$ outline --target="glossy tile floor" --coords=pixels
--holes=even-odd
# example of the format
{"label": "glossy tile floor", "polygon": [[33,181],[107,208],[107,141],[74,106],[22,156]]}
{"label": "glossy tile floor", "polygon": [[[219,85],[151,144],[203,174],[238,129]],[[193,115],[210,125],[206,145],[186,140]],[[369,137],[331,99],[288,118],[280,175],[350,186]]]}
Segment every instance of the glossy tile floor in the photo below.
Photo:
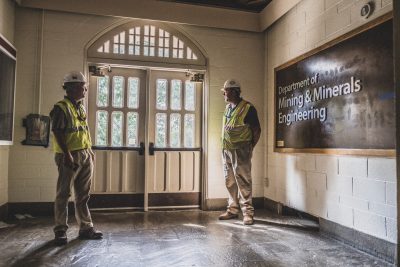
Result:
{"label": "glossy tile floor", "polygon": [[253,226],[243,226],[241,220],[218,221],[219,212],[181,211],[121,212],[117,213],[92,212],[96,227],[104,233],[104,240],[84,241],[77,239],[78,228],[73,217],[68,234],[69,242],[66,246],[57,247],[52,244],[52,217],[33,218],[15,221],[16,226],[0,230],[0,266],[147,266],[289,266],[392,266],[392,265],[323,236],[315,228],[313,222],[286,217],[276,217],[265,211],[257,211],[256,222]]}

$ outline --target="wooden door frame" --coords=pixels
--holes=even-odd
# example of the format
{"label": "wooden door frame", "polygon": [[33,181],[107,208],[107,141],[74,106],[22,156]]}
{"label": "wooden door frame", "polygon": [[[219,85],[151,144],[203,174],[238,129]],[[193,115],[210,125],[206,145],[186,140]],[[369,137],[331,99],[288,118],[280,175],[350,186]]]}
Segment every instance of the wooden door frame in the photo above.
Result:
{"label": "wooden door frame", "polygon": [[[208,122],[209,96],[208,91],[208,86],[209,82],[208,77],[209,73],[207,69],[185,69],[184,66],[181,68],[168,68],[155,66],[155,67],[135,65],[117,64],[114,67],[126,68],[141,69],[146,71],[146,104],[149,100],[149,86],[150,73],[152,70],[173,71],[177,71],[182,72],[187,71],[199,73],[204,73],[204,80],[202,84],[202,101],[201,122],[202,128],[200,134],[201,145],[200,170],[200,209],[204,210],[207,209],[208,183],[208,177],[207,173],[208,164],[206,160],[207,158],[208,144],[207,140]],[[149,197],[147,179],[144,180],[144,190],[143,207],[144,211],[149,211]],[[145,172],[148,172],[149,142],[149,138],[147,133],[145,133]],[[88,60],[88,58],[85,58],[84,67],[84,74],[89,78],[89,65],[91,65]],[[148,105],[146,109],[145,127],[148,128],[149,114]],[[102,63],[102,65],[109,65],[114,66],[113,64]],[[92,194],[92,198],[96,199],[96,194]]]}

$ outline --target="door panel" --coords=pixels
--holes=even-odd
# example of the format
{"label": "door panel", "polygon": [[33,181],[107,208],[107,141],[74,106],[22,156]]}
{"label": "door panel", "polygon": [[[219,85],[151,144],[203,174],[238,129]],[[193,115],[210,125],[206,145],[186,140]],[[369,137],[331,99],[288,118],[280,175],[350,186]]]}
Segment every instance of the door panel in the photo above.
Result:
{"label": "door panel", "polygon": [[[155,143],[155,149],[154,156],[149,156],[148,161],[149,171],[147,175],[147,183],[148,193],[167,193],[200,192],[201,140],[201,85],[193,84],[195,98],[194,102],[195,110],[185,110],[186,83],[189,79],[185,72],[163,71],[151,71],[149,82],[149,121],[148,128],[149,142]],[[167,118],[166,135],[166,146],[157,146],[156,125],[157,123],[155,119],[157,113],[166,114]],[[188,143],[185,139],[185,115],[195,116],[194,127],[194,139],[190,147],[184,147]],[[157,101],[160,101],[157,92],[157,80],[167,81],[167,107],[157,108]],[[180,141],[173,140],[173,132],[172,125],[174,116],[178,118],[180,114]],[[180,82],[181,86],[180,109],[176,95],[174,101],[172,87]],[[179,146],[175,145],[180,142]]]}
{"label": "door panel", "polygon": [[[95,170],[93,178],[94,185],[91,192],[95,194],[102,193],[144,193],[144,181],[145,177],[144,160],[144,156],[139,154],[139,143],[145,141],[146,81],[146,71],[137,69],[119,68],[112,67],[112,72],[106,74],[108,77],[108,85],[99,88],[104,81],[97,77],[90,77],[89,118],[89,123],[91,127],[91,135],[94,143],[95,159]],[[99,120],[96,115],[98,111],[107,113],[107,128],[102,130],[107,132],[107,136],[106,141],[99,141],[99,134],[100,128],[96,124]],[[118,113],[123,115],[121,134],[121,146],[116,146],[115,133],[120,132],[118,127],[113,129],[116,123],[112,121],[112,114]],[[139,115],[135,117],[138,122],[137,124],[132,124],[132,120],[128,121],[128,116],[134,113]],[[117,94],[115,89],[118,85],[123,88],[123,94]],[[136,79],[139,81],[137,86],[132,84],[132,79]],[[113,105],[119,101],[114,101],[122,98],[122,105]],[[104,103],[99,106],[98,101],[102,97]],[[133,129],[137,129],[136,136],[129,133],[133,133]],[[134,88],[138,88],[138,94],[134,94]],[[122,86],[117,84],[118,81],[123,81]],[[130,132],[128,130],[128,126],[136,125],[136,127],[130,127]]]}
{"label": "door panel", "polygon": [[[144,171],[144,157],[137,154],[139,153],[136,152],[128,152],[124,155],[126,155],[126,163],[125,167],[126,173],[126,179],[125,190],[128,192],[132,192],[143,193],[144,187],[144,181],[143,177]],[[131,178],[134,177],[136,178]]]}
{"label": "door panel", "polygon": [[[202,84],[189,83],[189,78],[185,72],[172,71],[146,70],[112,67],[112,72],[108,74],[108,79],[90,77],[89,118],[96,156],[92,190],[92,194],[131,194],[144,196],[144,211],[150,206],[200,206],[201,153],[202,89]],[[129,80],[139,80],[138,86],[139,90],[137,97],[139,106],[131,106],[127,96],[130,89]],[[123,123],[122,128],[115,128],[118,121],[112,121],[112,113],[123,117]],[[163,93],[157,95],[157,80],[162,80],[159,86],[164,86]],[[155,132],[157,128],[166,130],[158,139]],[[141,154],[140,143],[148,150]],[[157,113],[167,120],[156,120]],[[115,94],[115,87],[124,89]],[[121,105],[112,106],[122,98]],[[154,147],[154,152],[150,153],[148,149]],[[132,115],[132,120],[128,121],[127,117]],[[120,138],[116,138],[116,133],[120,133]],[[135,133],[137,128],[137,136],[128,133]],[[164,96],[165,103],[160,102]],[[109,85],[104,86],[106,79]],[[101,100],[99,105],[99,94]],[[135,143],[134,147],[129,145]]]}
{"label": "door panel", "polygon": [[153,168],[149,172],[150,179],[148,181],[148,185],[149,193],[159,193],[164,192],[168,193],[179,192],[200,192],[200,159],[201,153],[198,151],[169,151],[171,152],[156,151],[154,157],[149,159]]}
{"label": "door panel", "polygon": [[95,193],[143,193],[144,183],[143,175],[144,173],[144,157],[139,155],[137,151],[106,151],[100,150],[95,152],[96,154],[92,192]]}
{"label": "door panel", "polygon": [[200,192],[200,163],[201,153],[197,151],[193,152],[179,152],[184,156],[180,157],[182,158],[181,169],[182,177],[188,177],[187,179],[183,179],[181,185],[181,190],[186,192],[191,191],[196,192]]}

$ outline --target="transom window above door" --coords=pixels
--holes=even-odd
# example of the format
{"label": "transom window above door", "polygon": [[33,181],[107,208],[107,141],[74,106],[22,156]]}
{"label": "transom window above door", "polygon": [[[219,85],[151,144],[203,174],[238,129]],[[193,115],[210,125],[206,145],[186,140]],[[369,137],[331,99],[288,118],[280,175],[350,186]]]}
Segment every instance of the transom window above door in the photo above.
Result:
{"label": "transom window above door", "polygon": [[185,36],[178,31],[166,24],[153,23],[149,23],[145,21],[138,21],[122,25],[109,32],[100,38],[93,44],[89,48],[88,53],[89,57],[106,58],[126,59],[130,60],[171,62],[180,63],[184,63],[194,65],[205,65],[205,59],[202,54],[194,44]]}
{"label": "transom window above door", "polygon": [[102,53],[124,54],[138,56],[142,55],[145,56],[172,58],[194,60],[198,59],[197,55],[185,43],[177,37],[170,34],[169,32],[151,25],[144,25],[143,27],[138,26],[116,34],[113,36],[112,40],[107,40],[101,46],[97,48],[97,52]]}
{"label": "transom window above door", "polygon": [[142,20],[130,20],[125,23],[105,30],[87,46],[87,59],[90,64],[101,68],[108,64],[108,72],[102,72],[103,77],[91,76],[90,81],[89,108],[89,117],[94,144],[102,149],[117,150],[134,150],[145,147],[164,148],[174,150],[182,148],[186,150],[201,147],[201,133],[202,89],[201,85],[190,82],[190,74],[194,72],[205,72],[207,64],[207,60],[197,44],[177,26],[173,24]]}

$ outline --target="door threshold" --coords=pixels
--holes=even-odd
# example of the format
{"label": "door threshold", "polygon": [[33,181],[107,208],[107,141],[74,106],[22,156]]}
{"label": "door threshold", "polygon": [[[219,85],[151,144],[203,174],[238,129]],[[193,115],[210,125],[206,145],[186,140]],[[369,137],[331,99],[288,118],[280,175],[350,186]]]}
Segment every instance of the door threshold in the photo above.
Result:
{"label": "door threshold", "polygon": [[149,206],[148,209],[151,210],[181,210],[196,209],[200,209],[200,205],[189,205],[185,206]]}
{"label": "door threshold", "polygon": [[90,208],[90,211],[119,211],[117,212],[126,211],[142,211],[145,209],[142,207],[114,207],[112,208]]}

